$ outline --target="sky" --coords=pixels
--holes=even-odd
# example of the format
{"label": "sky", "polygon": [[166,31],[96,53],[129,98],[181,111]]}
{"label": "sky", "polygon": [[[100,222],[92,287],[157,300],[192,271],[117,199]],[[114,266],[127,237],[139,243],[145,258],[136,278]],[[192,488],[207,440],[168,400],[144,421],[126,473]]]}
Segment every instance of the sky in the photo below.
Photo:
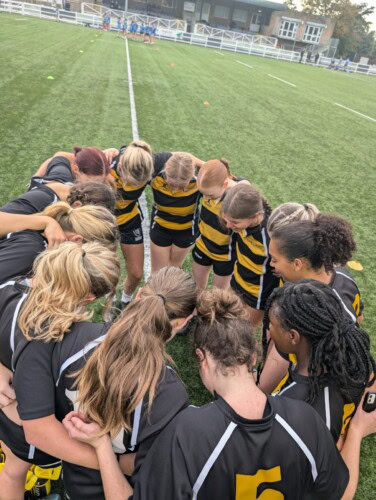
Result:
{"label": "sky", "polygon": [[[350,0],[354,3],[366,3],[370,6],[371,6],[375,7],[375,13],[372,15],[368,17],[368,21],[372,22],[371,30],[375,30],[376,31],[376,0]],[[297,0],[297,4],[299,5],[300,4],[300,0]],[[277,0],[279,1],[281,0]]]}

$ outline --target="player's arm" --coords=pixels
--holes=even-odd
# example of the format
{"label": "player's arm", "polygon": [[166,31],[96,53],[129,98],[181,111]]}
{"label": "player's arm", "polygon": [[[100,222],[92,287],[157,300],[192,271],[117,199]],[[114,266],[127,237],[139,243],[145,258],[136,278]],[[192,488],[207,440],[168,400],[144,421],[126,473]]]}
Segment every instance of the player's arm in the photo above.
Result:
{"label": "player's arm", "polygon": [[[360,451],[362,439],[368,435],[376,433],[376,409],[368,413],[364,411],[362,407],[363,405],[364,396],[355,413],[355,414],[350,423],[347,435],[341,451],[341,455],[349,471],[349,483],[341,500],[351,500],[355,495],[359,478],[359,473]],[[370,389],[370,391],[376,391],[376,383]]]}
{"label": "player's arm", "polygon": [[4,236],[9,233],[14,232],[30,229],[29,230],[43,231],[43,232],[49,243],[49,247],[54,247],[67,240],[65,234],[58,223],[52,217],[37,215],[30,215],[12,214],[0,211],[0,236]]}
{"label": "player's arm", "polygon": [[52,159],[58,156],[61,156],[69,160],[71,167],[75,162],[75,155],[72,153],[64,152],[60,151],[56,153],[50,158],[49,158],[42,163],[38,169],[34,176],[42,177],[47,174],[46,173],[48,165]]}
{"label": "player's arm", "polygon": [[11,385],[12,381],[13,375],[12,371],[7,368],[2,364],[0,362],[0,408],[3,408],[7,406],[11,403],[15,401],[16,397],[14,390]]}
{"label": "player's arm", "polygon": [[113,500],[123,500],[132,495],[133,490],[124,476],[112,448],[111,440],[108,434],[100,436],[101,430],[97,424],[87,422],[84,416],[76,412],[70,412],[65,418],[63,423],[69,434],[73,438],[91,445],[95,450],[98,460],[103,486],[106,498]]}

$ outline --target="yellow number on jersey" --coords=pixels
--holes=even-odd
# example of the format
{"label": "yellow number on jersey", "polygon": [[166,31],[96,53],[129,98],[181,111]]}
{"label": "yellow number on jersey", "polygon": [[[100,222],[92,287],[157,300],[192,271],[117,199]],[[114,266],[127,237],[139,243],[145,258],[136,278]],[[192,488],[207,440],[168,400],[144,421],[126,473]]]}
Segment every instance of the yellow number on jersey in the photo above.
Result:
{"label": "yellow number on jersey", "polygon": [[353,308],[357,317],[359,316],[360,312],[360,295],[358,294],[356,294],[353,304]]}
{"label": "yellow number on jersey", "polygon": [[277,482],[281,480],[281,471],[279,466],[278,466],[268,470],[259,469],[255,475],[248,475],[236,474],[236,496],[235,500],[249,500],[253,499],[262,500],[283,500],[284,496],[281,492],[271,489],[264,490],[259,497],[257,494],[257,489],[260,484]]}

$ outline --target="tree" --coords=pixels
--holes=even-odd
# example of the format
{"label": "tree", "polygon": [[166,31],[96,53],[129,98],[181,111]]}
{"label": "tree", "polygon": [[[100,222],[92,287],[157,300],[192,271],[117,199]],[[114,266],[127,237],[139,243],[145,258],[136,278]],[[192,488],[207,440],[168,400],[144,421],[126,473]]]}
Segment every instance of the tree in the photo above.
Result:
{"label": "tree", "polygon": [[285,0],[284,3],[290,10],[297,10],[297,6],[295,0]]}

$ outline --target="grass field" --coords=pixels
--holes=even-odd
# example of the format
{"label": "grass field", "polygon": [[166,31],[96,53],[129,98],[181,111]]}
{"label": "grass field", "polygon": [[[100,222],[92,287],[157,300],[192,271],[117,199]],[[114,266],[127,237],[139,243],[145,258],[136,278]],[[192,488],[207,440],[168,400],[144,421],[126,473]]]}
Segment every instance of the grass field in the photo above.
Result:
{"label": "grass field", "polygon": [[[353,223],[358,247],[356,258],[364,265],[364,271],[355,275],[365,303],[365,327],[373,337],[374,355],[376,339],[376,291],[371,277],[376,275],[374,252],[376,245],[376,227],[373,189],[376,185],[376,161],[374,149],[376,134],[376,79],[360,75],[350,75],[319,68],[178,44],[158,41],[154,47],[130,41],[130,53],[140,136],[150,143],[156,151],[188,151],[205,160],[225,156],[235,173],[246,177],[259,186],[273,207],[285,201],[314,202],[321,210],[338,213]],[[42,161],[58,150],[71,150],[73,145],[95,145],[102,148],[126,144],[132,139],[124,42],[113,33],[99,34],[96,30],[0,13],[0,138],[0,204],[23,192],[30,177]],[[209,401],[208,393],[201,387],[186,338],[177,338],[168,346],[195,405]],[[357,499],[368,500],[375,498],[376,442],[375,437],[366,439],[362,449],[361,476]],[[372,118],[367,118],[338,106],[334,102]]]}

